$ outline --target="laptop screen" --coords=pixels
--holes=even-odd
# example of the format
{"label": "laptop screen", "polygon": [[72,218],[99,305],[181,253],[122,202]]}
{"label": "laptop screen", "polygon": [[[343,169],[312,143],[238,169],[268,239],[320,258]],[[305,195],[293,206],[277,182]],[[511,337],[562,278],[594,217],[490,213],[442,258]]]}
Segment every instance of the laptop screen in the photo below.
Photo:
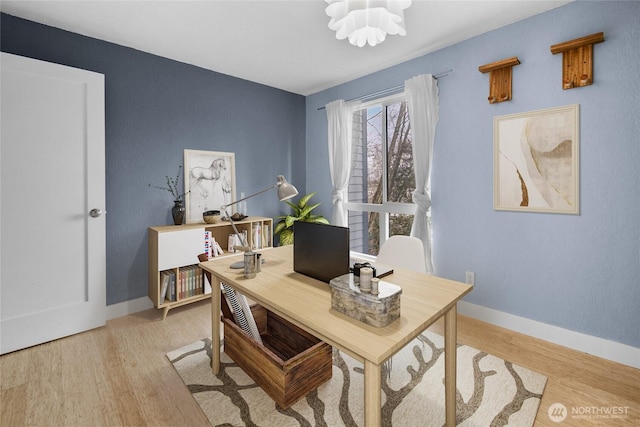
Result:
{"label": "laptop screen", "polygon": [[349,228],[323,224],[300,222],[295,222],[294,227],[294,271],[328,283],[334,278],[350,272],[349,233]]}

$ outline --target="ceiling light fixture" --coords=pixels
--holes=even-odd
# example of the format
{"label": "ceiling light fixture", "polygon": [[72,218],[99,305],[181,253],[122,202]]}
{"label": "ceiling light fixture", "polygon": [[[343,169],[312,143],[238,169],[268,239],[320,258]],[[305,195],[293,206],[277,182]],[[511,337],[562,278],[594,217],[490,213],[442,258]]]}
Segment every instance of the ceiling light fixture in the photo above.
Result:
{"label": "ceiling light fixture", "polygon": [[328,25],[330,29],[336,31],[336,38],[342,40],[348,37],[350,43],[355,46],[362,47],[367,43],[372,47],[384,41],[387,35],[406,35],[404,19],[404,12],[411,4],[411,0],[324,0],[329,4],[324,11],[331,19]]}

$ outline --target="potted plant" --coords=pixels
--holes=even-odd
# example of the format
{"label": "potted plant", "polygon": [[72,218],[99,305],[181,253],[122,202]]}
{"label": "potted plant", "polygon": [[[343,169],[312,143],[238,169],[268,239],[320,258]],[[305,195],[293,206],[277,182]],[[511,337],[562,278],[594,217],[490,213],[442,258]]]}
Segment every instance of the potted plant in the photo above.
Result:
{"label": "potted plant", "polygon": [[296,204],[286,201],[287,204],[293,209],[293,213],[289,215],[276,217],[280,220],[276,226],[274,233],[280,237],[280,246],[293,244],[294,238],[293,226],[296,221],[329,224],[329,221],[321,215],[312,215],[313,210],[321,204],[309,205],[309,200],[317,193],[315,192],[302,196]]}
{"label": "potted plant", "polygon": [[[174,201],[174,205],[171,210],[175,226],[183,224],[185,212],[184,202],[182,198],[187,192],[180,192],[180,189],[178,185],[181,173],[182,166],[179,166],[178,172],[175,179],[166,175],[166,187],[155,186],[155,188],[167,191],[173,196]],[[148,185],[151,187],[151,184]]]}

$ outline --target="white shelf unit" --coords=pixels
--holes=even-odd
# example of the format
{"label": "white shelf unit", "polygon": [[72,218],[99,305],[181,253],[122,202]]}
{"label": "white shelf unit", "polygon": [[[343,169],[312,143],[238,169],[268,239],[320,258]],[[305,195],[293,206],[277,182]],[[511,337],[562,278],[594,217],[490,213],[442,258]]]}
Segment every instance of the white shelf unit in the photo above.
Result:
{"label": "white shelf unit", "polygon": [[[166,271],[173,272],[178,278],[181,270],[199,264],[198,255],[205,252],[205,231],[210,231],[213,237],[223,249],[224,254],[217,257],[231,256],[227,247],[229,235],[234,233],[231,223],[227,221],[221,221],[215,224],[192,224],[149,227],[148,231],[149,259],[149,287],[148,294],[155,307],[163,310],[163,320],[165,319],[170,309],[205,299],[210,298],[210,292],[177,299],[173,301],[169,301],[162,296],[161,289],[161,272]],[[257,226],[260,230],[259,248],[268,248],[273,246],[273,219],[264,217],[248,217],[234,223],[240,233],[246,230],[247,236],[247,244],[251,247],[256,247],[255,232]]]}

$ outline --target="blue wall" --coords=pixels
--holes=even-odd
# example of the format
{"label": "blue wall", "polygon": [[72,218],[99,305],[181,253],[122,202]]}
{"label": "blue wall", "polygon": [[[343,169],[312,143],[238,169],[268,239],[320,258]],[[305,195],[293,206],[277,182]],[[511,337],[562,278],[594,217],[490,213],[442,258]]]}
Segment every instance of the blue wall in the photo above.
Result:
{"label": "blue wall", "polygon": [[[465,301],[511,314],[633,346],[640,347],[640,206],[638,199],[640,184],[640,85],[637,78],[640,65],[640,2],[576,2],[306,98],[307,172],[308,191],[317,191],[323,214],[330,215],[331,189],[328,173],[326,115],[317,109],[336,98],[348,99],[398,85],[414,75],[454,70],[451,75],[439,80],[440,116],[436,137],[432,176],[435,274],[464,282],[466,270],[476,272],[476,287]],[[580,215],[569,215],[494,211],[493,206],[493,117],[564,105],[580,104]],[[550,54],[550,45],[604,31],[606,42],[594,46],[594,85],[565,91],[561,87],[562,56]],[[513,101],[492,105],[488,103],[488,75],[478,72],[478,66],[517,55],[522,64],[513,68]]]}
{"label": "blue wall", "polygon": [[[192,149],[235,152],[236,156],[237,197],[241,191],[249,194],[275,182],[276,174],[283,174],[301,189],[305,188],[304,159],[304,97],[131,49],[2,14],[1,19],[1,50],[11,53],[98,72],[105,75],[106,119],[107,301],[111,304],[146,296],[148,292],[147,257],[147,226],[172,224],[169,211],[173,203],[170,193],[150,188],[148,184],[164,186],[166,175],[175,176],[179,165],[183,165],[183,149]],[[288,212],[287,206],[266,195],[247,201],[248,213],[272,217]]]}
{"label": "blue wall", "polygon": [[[147,186],[162,183],[166,174],[174,174],[185,148],[236,152],[237,191],[252,192],[282,172],[303,192],[318,191],[319,213],[331,216],[331,188],[328,173],[325,111],[317,109],[338,98],[347,99],[398,85],[416,74],[454,69],[452,74],[440,80],[440,120],[437,131],[432,176],[435,267],[438,275],[463,281],[465,271],[476,272],[476,288],[465,300],[479,305],[640,348],[640,206],[636,194],[640,184],[640,86],[636,81],[640,62],[640,2],[577,2],[305,98],[300,96],[1,14],[1,50],[99,72],[106,75],[107,257],[108,304],[125,301],[147,295],[147,226],[170,223],[171,196]],[[580,145],[581,215],[537,214],[493,211],[492,199],[493,181],[493,116],[580,103]],[[561,55],[551,55],[548,46],[603,30],[606,41],[595,46],[595,85],[566,91],[561,90]],[[523,64],[513,68],[513,101],[488,105],[488,75],[478,73],[477,66],[517,55]],[[248,201],[250,212],[271,216],[287,210],[268,196]]]}

